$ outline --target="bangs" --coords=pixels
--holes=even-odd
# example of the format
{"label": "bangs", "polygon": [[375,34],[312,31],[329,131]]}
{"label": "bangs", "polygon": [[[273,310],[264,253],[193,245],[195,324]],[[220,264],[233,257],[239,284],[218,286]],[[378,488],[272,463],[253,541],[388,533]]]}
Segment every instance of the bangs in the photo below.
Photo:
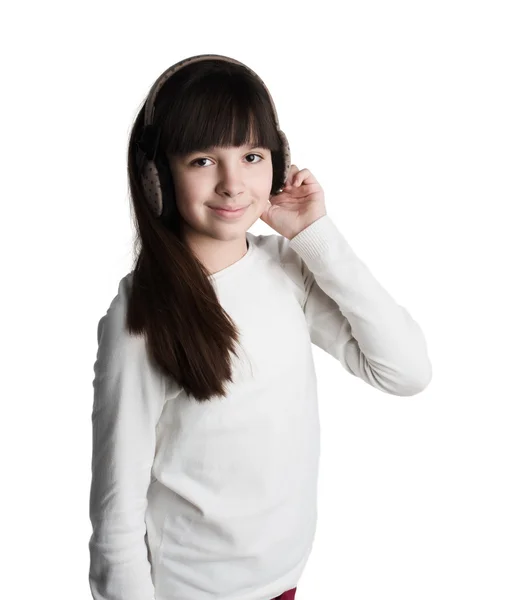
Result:
{"label": "bangs", "polygon": [[[232,75],[225,70],[187,83],[179,88],[179,97],[168,103],[162,102],[161,113],[165,115],[161,125],[162,131],[161,144],[167,154],[183,156],[198,151],[208,151],[215,147],[238,147],[244,145],[266,148],[272,151],[280,150],[280,142],[269,97],[260,82],[242,73]],[[166,85],[171,83],[170,78]]]}

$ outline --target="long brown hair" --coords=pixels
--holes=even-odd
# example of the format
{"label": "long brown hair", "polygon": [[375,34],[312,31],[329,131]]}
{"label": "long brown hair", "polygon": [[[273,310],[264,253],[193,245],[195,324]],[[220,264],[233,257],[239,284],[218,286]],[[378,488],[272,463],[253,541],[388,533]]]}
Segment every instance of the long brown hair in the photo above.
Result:
{"label": "long brown hair", "polygon": [[[127,314],[127,327],[130,334],[145,335],[148,352],[164,373],[198,401],[211,400],[212,396],[224,397],[226,393],[226,381],[232,381],[231,351],[237,356],[236,345],[239,341],[239,330],[219,302],[208,271],[182,239],[180,226],[182,218],[174,201],[169,217],[156,218],[147,206],[136,161],[136,145],[144,120],[145,103],[136,118],[131,131],[128,149],[128,180],[135,231],[132,282]],[[169,78],[158,93],[155,105],[154,124],[160,128],[160,151],[157,161],[164,160],[164,170],[168,168],[167,154],[181,155],[215,146],[239,146],[250,143],[270,149],[273,166],[272,194],[283,184],[281,145],[268,95],[260,82],[240,65],[209,59],[187,65]],[[174,190],[170,177],[167,184]]]}

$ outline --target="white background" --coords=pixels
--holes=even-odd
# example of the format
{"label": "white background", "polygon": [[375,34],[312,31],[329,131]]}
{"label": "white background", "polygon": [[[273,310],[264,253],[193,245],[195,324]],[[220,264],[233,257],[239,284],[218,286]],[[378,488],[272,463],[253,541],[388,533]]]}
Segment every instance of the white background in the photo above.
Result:
{"label": "white background", "polygon": [[[428,390],[413,397],[388,396],[349,375],[334,359],[315,346],[322,434],[318,529],[311,558],[299,583],[296,600],[393,600],[506,599],[505,377],[505,253],[506,63],[504,3],[487,1],[353,2],[143,2],[13,2],[1,13],[2,99],[2,296],[4,365],[2,379],[2,598],[90,599],[88,542],[92,529],[87,514],[91,476],[91,410],[97,324],[116,293],[119,279],[130,270],[132,233],[126,174],[128,132],[150,86],[164,69],[185,57],[202,53],[226,54],[247,64],[261,76],[272,94],[297,167],[310,169],[325,190],[327,211],[360,258],[398,303],[406,307],[425,332],[434,375]],[[255,234],[274,233],[259,219],[250,230]]]}

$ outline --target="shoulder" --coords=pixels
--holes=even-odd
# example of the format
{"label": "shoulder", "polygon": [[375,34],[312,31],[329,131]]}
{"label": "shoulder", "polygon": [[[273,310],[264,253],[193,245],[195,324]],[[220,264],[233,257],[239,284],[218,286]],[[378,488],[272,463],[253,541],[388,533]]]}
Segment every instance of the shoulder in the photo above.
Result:
{"label": "shoulder", "polygon": [[97,339],[100,349],[104,354],[117,356],[120,351],[127,348],[132,349],[136,346],[142,345],[142,338],[139,336],[133,336],[128,332],[126,320],[127,315],[128,303],[132,282],[132,271],[120,279],[117,292],[110,302],[108,307],[104,315],[100,317],[97,327]]}
{"label": "shoulder", "polygon": [[150,356],[145,335],[130,334],[127,325],[127,315],[128,303],[132,282],[132,273],[129,273],[120,279],[117,292],[110,302],[105,314],[98,321],[97,334],[98,348],[94,365],[94,412],[106,406],[113,408],[119,404],[128,405],[128,411],[135,411],[139,407],[147,411],[149,406],[162,408],[166,398],[167,382],[159,367]]}
{"label": "shoulder", "polygon": [[149,353],[147,341],[145,334],[133,334],[128,330],[127,321],[127,313],[129,297],[132,284],[132,273],[128,273],[119,281],[117,293],[112,299],[104,315],[99,318],[97,329],[97,336],[98,348],[94,367],[95,373],[95,379],[97,383],[101,380],[115,380],[144,381],[151,380],[160,383],[162,374],[160,368]]}
{"label": "shoulder", "polygon": [[288,279],[293,286],[296,292],[302,301],[308,290],[312,279],[312,274],[308,269],[305,263],[300,256],[290,244],[290,240],[279,234],[275,233],[266,235],[254,235],[253,239],[256,246],[267,259],[274,262]]}

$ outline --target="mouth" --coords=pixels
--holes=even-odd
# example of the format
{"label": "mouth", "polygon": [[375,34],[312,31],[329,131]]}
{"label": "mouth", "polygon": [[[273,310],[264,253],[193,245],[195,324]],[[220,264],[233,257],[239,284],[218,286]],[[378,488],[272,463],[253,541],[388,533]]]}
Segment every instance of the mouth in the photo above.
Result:
{"label": "mouth", "polygon": [[233,211],[240,210],[246,207],[247,206],[230,206],[225,205],[221,206],[211,206],[211,208],[219,209],[220,210]]}
{"label": "mouth", "polygon": [[230,219],[234,219],[242,216],[246,210],[249,206],[249,205],[235,210],[219,208],[211,207],[212,211],[218,215]]}

